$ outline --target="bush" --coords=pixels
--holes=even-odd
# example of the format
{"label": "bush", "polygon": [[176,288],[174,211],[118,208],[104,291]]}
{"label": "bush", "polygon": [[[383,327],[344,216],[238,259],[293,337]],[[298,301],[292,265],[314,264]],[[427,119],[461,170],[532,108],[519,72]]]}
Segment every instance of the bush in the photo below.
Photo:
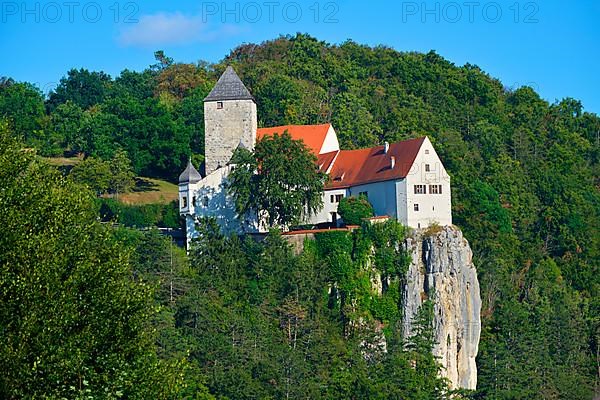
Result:
{"label": "bush", "polygon": [[353,197],[343,198],[340,202],[338,208],[338,212],[346,225],[361,225],[363,219],[374,216],[374,209],[365,196]]}
{"label": "bush", "polygon": [[181,225],[178,210],[178,205],[176,201],[166,204],[147,204],[138,206],[130,205],[126,205],[113,199],[99,199],[100,204],[99,211],[101,220],[105,222],[113,221],[128,227],[144,228],[149,227],[179,228]]}

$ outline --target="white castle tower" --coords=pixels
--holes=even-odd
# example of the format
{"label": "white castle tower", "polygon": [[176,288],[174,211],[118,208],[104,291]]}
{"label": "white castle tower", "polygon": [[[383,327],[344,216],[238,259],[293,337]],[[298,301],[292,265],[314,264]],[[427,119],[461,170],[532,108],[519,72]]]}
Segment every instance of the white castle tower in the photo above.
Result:
{"label": "white castle tower", "polygon": [[257,121],[257,109],[255,100],[231,66],[228,66],[213,89],[204,100],[205,136],[205,172],[208,176],[214,171],[226,165],[230,160],[234,151],[241,143],[248,149],[252,150],[256,141]]}

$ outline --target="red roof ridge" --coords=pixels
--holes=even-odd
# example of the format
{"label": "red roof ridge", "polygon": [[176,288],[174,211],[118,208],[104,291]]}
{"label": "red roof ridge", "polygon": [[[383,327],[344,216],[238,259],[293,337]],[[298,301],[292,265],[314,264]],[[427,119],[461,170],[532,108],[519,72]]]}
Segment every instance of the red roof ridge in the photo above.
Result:
{"label": "red roof ridge", "polygon": [[281,127],[292,126],[328,126],[332,124],[330,123],[324,123],[320,124],[290,124],[280,125],[265,127],[257,128],[260,129],[269,129]]}

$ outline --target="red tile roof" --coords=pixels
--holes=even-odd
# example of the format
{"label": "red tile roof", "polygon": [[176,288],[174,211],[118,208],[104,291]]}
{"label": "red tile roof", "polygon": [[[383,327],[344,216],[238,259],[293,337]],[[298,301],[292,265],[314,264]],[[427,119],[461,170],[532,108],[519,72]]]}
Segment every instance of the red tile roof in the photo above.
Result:
{"label": "red tile roof", "polygon": [[335,159],[336,155],[339,153],[339,149],[338,151],[334,151],[326,153],[321,154],[317,156],[317,164],[322,172],[327,172],[332,163]]}
{"label": "red tile roof", "polygon": [[257,131],[257,141],[267,136],[275,134],[274,133],[282,134],[286,129],[294,140],[302,140],[307,147],[317,156],[320,152],[331,124],[322,124],[320,125],[291,125],[263,128],[259,128]]}
{"label": "red tile roof", "polygon": [[[323,124],[319,125],[289,125],[257,129],[257,140],[276,133],[281,134],[287,130],[293,140],[302,140],[305,144],[318,158],[317,162],[321,171],[326,172],[331,168],[329,173],[330,182],[326,185],[326,189],[346,188],[351,186],[382,181],[405,178],[413,164],[417,154],[425,138],[423,137],[390,144],[388,152],[384,154],[384,146],[354,150],[341,150],[320,154],[323,145],[331,124]],[[395,157],[395,166],[391,169],[391,157]]]}
{"label": "red tile roof", "polygon": [[[425,137],[419,138],[390,144],[388,152],[384,153],[384,146],[379,146],[371,148],[355,150],[341,150],[338,155],[330,172],[330,181],[325,188],[329,189],[338,188],[345,188],[362,184],[402,178],[406,177],[412,166]],[[395,166],[391,169],[391,157],[395,157]]]}

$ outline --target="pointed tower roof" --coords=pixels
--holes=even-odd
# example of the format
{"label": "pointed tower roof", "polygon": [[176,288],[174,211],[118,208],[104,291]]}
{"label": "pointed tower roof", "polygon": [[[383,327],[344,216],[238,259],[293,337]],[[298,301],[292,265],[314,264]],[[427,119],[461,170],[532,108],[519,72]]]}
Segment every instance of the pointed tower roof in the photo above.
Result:
{"label": "pointed tower roof", "polygon": [[254,98],[240,79],[234,69],[229,65],[221,76],[215,86],[209,94],[204,100],[205,101],[238,100],[254,100]]}
{"label": "pointed tower roof", "polygon": [[184,183],[188,182],[191,183],[195,183],[201,180],[202,178],[201,174],[199,173],[193,165],[190,159],[186,168],[180,175],[179,178],[179,183]]}

